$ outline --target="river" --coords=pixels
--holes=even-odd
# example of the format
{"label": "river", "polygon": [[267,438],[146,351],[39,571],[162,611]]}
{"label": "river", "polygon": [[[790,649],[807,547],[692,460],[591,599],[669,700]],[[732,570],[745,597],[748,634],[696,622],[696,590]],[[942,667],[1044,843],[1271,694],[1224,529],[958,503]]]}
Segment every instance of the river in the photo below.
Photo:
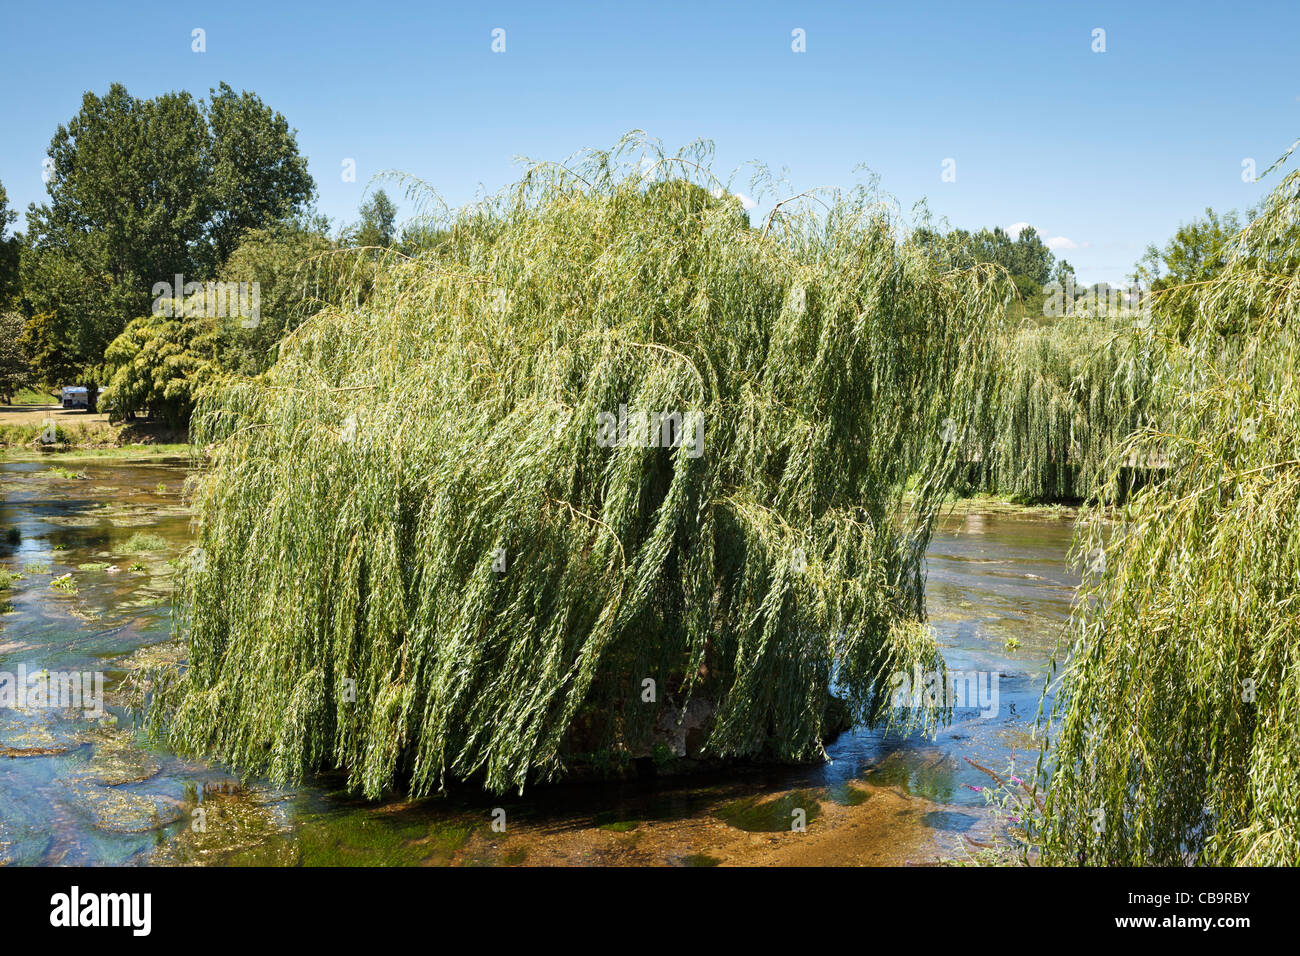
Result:
{"label": "river", "polygon": [[0,462],[0,563],[17,577],[0,594],[0,673],[103,672],[107,706],[104,716],[38,706],[0,706],[0,864],[55,865],[291,864],[502,865],[928,864],[962,859],[973,841],[986,843],[994,826],[983,790],[991,780],[968,761],[995,769],[1032,766],[1036,749],[1031,735],[1049,656],[1068,614],[1077,578],[1065,565],[1072,524],[1069,512],[964,514],[947,517],[928,552],[928,611],[950,670],[976,674],[997,697],[960,708],[934,739],[855,729],[828,746],[829,762],[811,767],[750,769],[621,784],[559,784],[501,798],[463,789],[420,801],[366,803],[345,793],[341,776],[327,773],[291,790],[239,779],[215,764],[184,759],[146,742],[132,728],[121,698],[122,681],[137,667],[173,654],[168,596],[174,560],[189,543],[189,516],[182,503],[183,466],[51,461]]}

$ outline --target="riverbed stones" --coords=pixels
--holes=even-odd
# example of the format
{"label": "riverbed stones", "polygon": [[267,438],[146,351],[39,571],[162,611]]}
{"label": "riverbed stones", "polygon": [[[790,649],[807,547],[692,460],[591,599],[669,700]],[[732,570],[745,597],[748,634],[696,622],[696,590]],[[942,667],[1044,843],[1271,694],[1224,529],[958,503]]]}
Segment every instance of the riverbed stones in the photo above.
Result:
{"label": "riverbed stones", "polygon": [[76,775],[102,786],[118,786],[145,781],[155,776],[161,768],[161,764],[148,752],[139,747],[131,734],[109,728],[98,728],[93,735],[94,752],[89,762]]}
{"label": "riverbed stones", "polygon": [[99,786],[82,781],[68,780],[65,784],[68,788],[67,803],[87,816],[95,828],[112,833],[142,833],[162,828],[181,819],[183,815],[181,801],[158,794],[138,793],[119,788]]}

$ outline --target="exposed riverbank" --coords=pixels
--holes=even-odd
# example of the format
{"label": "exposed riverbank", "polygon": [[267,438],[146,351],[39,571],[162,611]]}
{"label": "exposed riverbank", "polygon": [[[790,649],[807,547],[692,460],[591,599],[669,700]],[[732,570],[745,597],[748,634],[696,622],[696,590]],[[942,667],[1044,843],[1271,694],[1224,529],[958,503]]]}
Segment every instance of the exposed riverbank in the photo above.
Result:
{"label": "exposed riverbank", "polygon": [[189,446],[184,441],[185,436],[159,423],[145,422],[110,422],[106,413],[90,413],[82,409],[67,409],[55,404],[0,405],[0,452],[7,460],[38,460],[45,456],[56,455],[69,459],[94,459],[132,462],[180,459],[189,454]]}

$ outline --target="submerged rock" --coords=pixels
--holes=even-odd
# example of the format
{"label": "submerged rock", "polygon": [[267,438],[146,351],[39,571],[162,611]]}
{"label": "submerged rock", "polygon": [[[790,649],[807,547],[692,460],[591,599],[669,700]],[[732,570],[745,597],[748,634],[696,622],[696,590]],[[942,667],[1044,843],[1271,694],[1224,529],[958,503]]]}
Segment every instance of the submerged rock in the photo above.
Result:
{"label": "submerged rock", "polygon": [[283,796],[258,788],[246,789],[237,785],[217,785],[204,789],[202,800],[195,793],[182,809],[182,817],[190,818],[191,824],[181,827],[153,851],[148,862],[153,865],[241,865],[292,866],[301,863],[301,855],[292,837],[292,822]]}
{"label": "submerged rock", "polygon": [[78,781],[67,781],[69,792],[68,803],[89,817],[93,826],[101,830],[116,833],[141,833],[160,829],[183,818],[181,801],[156,794],[141,794],[117,788],[99,786]]}
{"label": "submerged rock", "polygon": [[13,759],[18,758],[54,756],[65,754],[68,748],[63,747],[25,747],[19,748],[11,747],[0,744],[0,757]]}
{"label": "submerged rock", "polygon": [[74,749],[86,743],[86,728],[68,717],[76,712],[13,708],[12,713],[22,717],[0,728],[0,748],[20,752],[11,755],[54,756]]}
{"label": "submerged rock", "polygon": [[161,764],[147,751],[140,748],[131,733],[109,729],[96,730],[93,740],[95,750],[90,762],[80,769],[78,776],[103,786],[120,786],[126,784],[143,782],[155,776],[161,770]]}

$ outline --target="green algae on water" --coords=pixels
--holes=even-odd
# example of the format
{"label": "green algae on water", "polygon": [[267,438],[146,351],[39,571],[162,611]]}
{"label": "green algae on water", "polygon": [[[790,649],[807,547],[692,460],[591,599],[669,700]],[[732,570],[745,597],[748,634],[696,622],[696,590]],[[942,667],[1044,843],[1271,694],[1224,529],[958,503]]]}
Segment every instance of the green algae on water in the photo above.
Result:
{"label": "green algae on water", "polygon": [[858,806],[868,801],[871,795],[870,791],[846,782],[841,782],[827,788],[827,796],[833,803],[843,806]]}
{"label": "green algae on water", "polygon": [[144,532],[136,532],[125,542],[116,549],[125,553],[134,553],[160,551],[167,549],[168,545],[165,539],[155,534]]}
{"label": "green algae on water", "polygon": [[770,798],[764,794],[738,799],[725,804],[714,811],[714,815],[732,827],[749,832],[775,832],[790,831],[797,818],[796,811],[804,811],[804,822],[812,823],[820,815],[820,805],[816,792],[811,790],[801,790]]}

